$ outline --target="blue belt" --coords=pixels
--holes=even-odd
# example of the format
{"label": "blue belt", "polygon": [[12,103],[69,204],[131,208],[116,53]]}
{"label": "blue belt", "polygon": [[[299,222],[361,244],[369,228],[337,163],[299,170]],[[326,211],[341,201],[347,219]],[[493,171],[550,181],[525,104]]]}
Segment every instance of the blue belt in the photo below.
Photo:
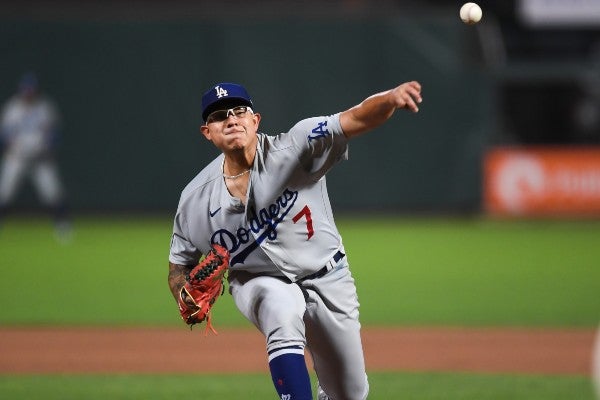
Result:
{"label": "blue belt", "polygon": [[318,271],[314,273],[304,277],[297,281],[300,282],[306,280],[310,280],[319,278],[323,276],[333,269],[337,264],[337,263],[345,257],[345,254],[341,251],[338,250],[334,255],[330,261],[322,268]]}

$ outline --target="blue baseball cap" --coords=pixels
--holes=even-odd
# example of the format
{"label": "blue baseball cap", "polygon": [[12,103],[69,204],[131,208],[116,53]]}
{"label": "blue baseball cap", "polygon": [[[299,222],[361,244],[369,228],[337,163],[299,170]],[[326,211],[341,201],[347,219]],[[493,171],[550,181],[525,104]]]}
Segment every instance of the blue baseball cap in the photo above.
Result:
{"label": "blue baseball cap", "polygon": [[253,105],[252,101],[248,93],[244,87],[238,84],[232,83],[219,83],[202,95],[202,117],[205,122],[210,113],[219,109],[234,107],[238,105],[246,105],[252,107]]}
{"label": "blue baseball cap", "polygon": [[23,74],[19,81],[18,87],[20,91],[24,92],[25,91],[37,90],[38,88],[38,80],[36,74],[32,72],[28,72],[24,74]]}

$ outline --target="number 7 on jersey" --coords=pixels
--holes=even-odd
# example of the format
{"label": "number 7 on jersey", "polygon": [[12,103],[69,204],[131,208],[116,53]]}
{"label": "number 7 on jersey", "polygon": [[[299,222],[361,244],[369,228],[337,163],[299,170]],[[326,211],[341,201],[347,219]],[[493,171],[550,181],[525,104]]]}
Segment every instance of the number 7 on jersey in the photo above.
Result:
{"label": "number 7 on jersey", "polygon": [[303,217],[307,218],[306,219],[307,235],[307,240],[309,240],[313,236],[314,232],[311,214],[310,208],[306,205],[305,205],[299,213],[293,217],[293,222],[296,223]]}

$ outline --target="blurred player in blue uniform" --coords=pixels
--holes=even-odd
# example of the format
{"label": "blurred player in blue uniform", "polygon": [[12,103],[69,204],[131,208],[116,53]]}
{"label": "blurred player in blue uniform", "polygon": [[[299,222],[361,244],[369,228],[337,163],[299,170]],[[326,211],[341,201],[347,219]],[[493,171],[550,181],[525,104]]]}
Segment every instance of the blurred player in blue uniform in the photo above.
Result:
{"label": "blurred player in blue uniform", "polygon": [[23,182],[27,178],[31,178],[43,204],[50,209],[54,216],[56,232],[60,239],[67,239],[70,233],[70,224],[67,214],[64,191],[55,158],[55,148],[60,118],[54,102],[40,92],[37,76],[33,73],[25,73],[20,80],[17,92],[4,104],[0,121],[0,139],[3,155],[0,173],[0,222],[5,215]]}

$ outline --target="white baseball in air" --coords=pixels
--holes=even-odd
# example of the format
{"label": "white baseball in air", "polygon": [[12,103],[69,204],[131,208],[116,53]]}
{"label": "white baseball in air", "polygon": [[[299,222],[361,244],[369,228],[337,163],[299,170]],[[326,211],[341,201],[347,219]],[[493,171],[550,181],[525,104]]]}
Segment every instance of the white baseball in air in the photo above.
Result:
{"label": "white baseball in air", "polygon": [[467,24],[472,25],[477,23],[481,20],[482,16],[482,11],[479,5],[473,2],[467,2],[461,7],[460,12],[460,17],[463,22]]}

